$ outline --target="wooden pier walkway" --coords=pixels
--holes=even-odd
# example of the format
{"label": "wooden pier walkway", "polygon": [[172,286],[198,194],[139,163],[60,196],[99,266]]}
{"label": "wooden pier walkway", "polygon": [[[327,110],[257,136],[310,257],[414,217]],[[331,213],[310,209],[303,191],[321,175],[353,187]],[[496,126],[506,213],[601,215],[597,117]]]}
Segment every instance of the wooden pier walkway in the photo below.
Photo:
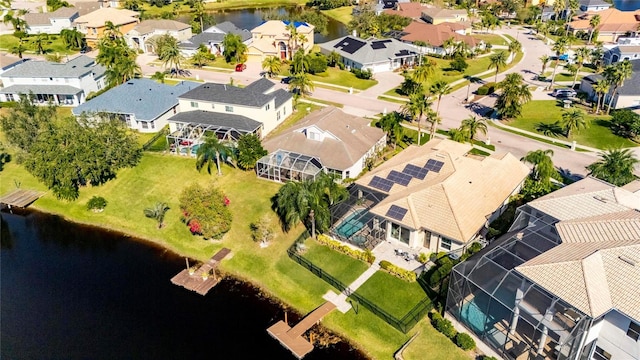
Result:
{"label": "wooden pier walkway", "polygon": [[[215,271],[221,260],[225,258],[231,251],[229,248],[221,248],[209,261],[205,263],[192,274],[189,273],[189,269],[184,269],[170,280],[174,284],[196,292],[201,295],[205,295],[215,286],[219,283],[220,279],[215,275]],[[207,274],[204,277],[203,274]]]}
{"label": "wooden pier walkway", "polygon": [[21,189],[17,189],[5,195],[0,198],[0,204],[6,204],[9,208],[14,207],[25,208],[43,195],[44,195],[44,192],[33,190]]}
{"label": "wooden pier walkway", "polygon": [[282,320],[267,329],[267,332],[276,339],[285,347],[291,351],[298,359],[302,359],[307,354],[313,350],[313,345],[302,336],[305,332],[322,319],[327,314],[337,307],[332,302],[325,302],[325,303],[310,313],[292,328]]}

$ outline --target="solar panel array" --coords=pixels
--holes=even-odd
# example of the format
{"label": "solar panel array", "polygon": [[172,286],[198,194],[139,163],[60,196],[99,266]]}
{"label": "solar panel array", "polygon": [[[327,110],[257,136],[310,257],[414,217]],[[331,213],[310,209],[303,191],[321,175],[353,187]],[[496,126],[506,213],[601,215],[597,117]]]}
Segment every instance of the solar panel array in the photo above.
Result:
{"label": "solar panel array", "polygon": [[386,43],[391,42],[391,40],[382,40],[378,41],[374,41],[371,43],[371,47],[374,49],[382,49],[386,48]]}
{"label": "solar panel array", "polygon": [[407,212],[407,209],[394,205],[392,205],[388,210],[386,214],[387,217],[400,221],[402,221]]}
{"label": "solar panel array", "polygon": [[394,183],[394,182],[391,181],[377,176],[374,176],[371,180],[369,184],[369,186],[376,188],[385,192],[389,192],[389,191],[392,187]]}
{"label": "solar panel array", "polygon": [[435,160],[433,159],[429,159],[424,167],[425,169],[436,172],[439,172],[442,168],[444,164],[442,161]]}
{"label": "solar panel array", "polygon": [[394,170],[393,170],[388,174],[387,179],[392,181],[403,186],[407,186],[411,180],[411,176]]}
{"label": "solar panel array", "polygon": [[409,165],[406,165],[402,172],[420,180],[424,180],[429,171],[428,169],[419,167],[415,165],[411,164],[407,164]]}
{"label": "solar panel array", "polygon": [[341,48],[339,49],[350,54],[353,54],[365,45],[366,43],[355,39],[350,37],[346,37],[341,41],[337,43],[332,47],[337,48]]}

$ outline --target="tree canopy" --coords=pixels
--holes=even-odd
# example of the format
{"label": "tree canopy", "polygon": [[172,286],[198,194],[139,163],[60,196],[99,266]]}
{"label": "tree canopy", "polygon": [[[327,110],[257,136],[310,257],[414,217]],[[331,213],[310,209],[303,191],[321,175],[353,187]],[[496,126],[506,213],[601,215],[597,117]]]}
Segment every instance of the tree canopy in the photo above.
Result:
{"label": "tree canopy", "polygon": [[600,159],[586,167],[591,172],[588,174],[597,178],[608,182],[617,186],[622,186],[636,179],[636,177],[633,172],[636,164],[640,161],[630,149],[614,149],[603,152],[599,155]]}

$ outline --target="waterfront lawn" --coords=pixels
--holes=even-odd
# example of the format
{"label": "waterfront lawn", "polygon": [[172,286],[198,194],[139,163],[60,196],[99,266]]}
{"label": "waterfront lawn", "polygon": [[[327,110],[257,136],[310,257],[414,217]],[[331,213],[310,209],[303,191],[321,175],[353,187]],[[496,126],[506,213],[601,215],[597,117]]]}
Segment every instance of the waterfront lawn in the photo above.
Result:
{"label": "waterfront lawn", "polygon": [[307,249],[302,256],[317,266],[346,285],[350,284],[360,276],[369,267],[366,263],[331,249],[328,247],[320,244],[314,240],[309,240],[305,242]]}
{"label": "waterfront lawn", "polygon": [[403,358],[408,359],[459,360],[468,360],[473,357],[467,352],[466,352],[454,345],[452,341],[444,335],[433,328],[427,315],[412,330],[412,334],[420,332],[419,334],[403,353]]}
{"label": "waterfront lawn", "polygon": [[[49,39],[44,41],[43,46],[47,54],[52,54],[69,55],[78,53],[78,50],[67,49],[62,39],[59,35],[49,35]],[[0,35],[0,50],[5,50],[10,52],[13,47],[17,46],[20,41],[21,40],[11,34]],[[36,45],[33,43],[37,36],[33,35],[32,36],[28,36],[23,39],[23,46],[28,50],[23,53],[23,55],[28,53],[35,54],[37,49]]]}
{"label": "waterfront lawn", "polygon": [[315,82],[321,82],[334,85],[345,87],[347,88],[352,87],[359,90],[365,90],[377,84],[379,81],[370,79],[368,80],[358,78],[352,73],[350,71],[342,70],[329,66],[325,72],[313,75],[309,75],[310,79]]}
{"label": "waterfront lawn", "polygon": [[417,282],[408,282],[398,278],[383,271],[378,271],[360,287],[355,292],[370,300],[385,311],[399,319],[401,319],[423,299],[426,295],[424,291]]}
{"label": "waterfront lawn", "polygon": [[329,10],[321,10],[322,13],[327,16],[334,19],[339,22],[344,23],[342,24],[348,25],[353,18],[352,14],[353,10],[353,6],[345,6],[343,7],[337,8]]}
{"label": "waterfront lawn", "polygon": [[[585,111],[585,118],[589,126],[585,129],[575,132],[568,139],[561,134],[558,138],[562,140],[575,141],[579,144],[602,149],[607,149],[613,147],[633,147],[638,145],[627,139],[618,136],[612,133],[610,127],[610,116],[602,115],[597,116],[590,114]],[[556,100],[543,100],[539,101],[531,101],[523,106],[522,116],[507,123],[508,125],[517,128],[535,133],[539,133],[536,129],[538,124],[552,124],[562,119],[562,115],[563,109]]]}
{"label": "waterfront lawn", "polygon": [[[205,9],[212,11],[228,9],[241,9],[266,8],[300,6],[305,4],[307,0],[223,0],[225,1],[205,2]],[[181,2],[174,2],[164,6],[158,7],[151,5],[147,2],[143,2],[142,9],[146,17],[151,18],[158,18],[167,13],[173,13],[174,11],[178,13],[189,13],[193,11],[189,6]]]}

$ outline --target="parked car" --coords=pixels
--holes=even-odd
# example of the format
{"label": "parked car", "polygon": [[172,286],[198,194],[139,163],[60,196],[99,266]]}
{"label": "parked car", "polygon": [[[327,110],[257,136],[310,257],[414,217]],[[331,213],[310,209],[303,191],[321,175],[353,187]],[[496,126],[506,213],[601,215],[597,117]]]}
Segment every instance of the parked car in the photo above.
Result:
{"label": "parked car", "polygon": [[564,61],[568,61],[569,59],[569,55],[570,54],[566,53],[561,55],[558,57],[559,60]]}
{"label": "parked car", "polygon": [[281,79],[281,83],[284,84],[288,84],[292,81],[293,77],[289,76],[290,77],[285,77]]}
{"label": "parked car", "polygon": [[236,73],[237,72],[241,72],[246,69],[246,64],[237,64],[235,68]]}
{"label": "parked car", "polygon": [[578,94],[575,90],[567,88],[564,88],[560,89],[556,89],[552,92],[552,96],[559,98],[569,98],[574,97]]}

